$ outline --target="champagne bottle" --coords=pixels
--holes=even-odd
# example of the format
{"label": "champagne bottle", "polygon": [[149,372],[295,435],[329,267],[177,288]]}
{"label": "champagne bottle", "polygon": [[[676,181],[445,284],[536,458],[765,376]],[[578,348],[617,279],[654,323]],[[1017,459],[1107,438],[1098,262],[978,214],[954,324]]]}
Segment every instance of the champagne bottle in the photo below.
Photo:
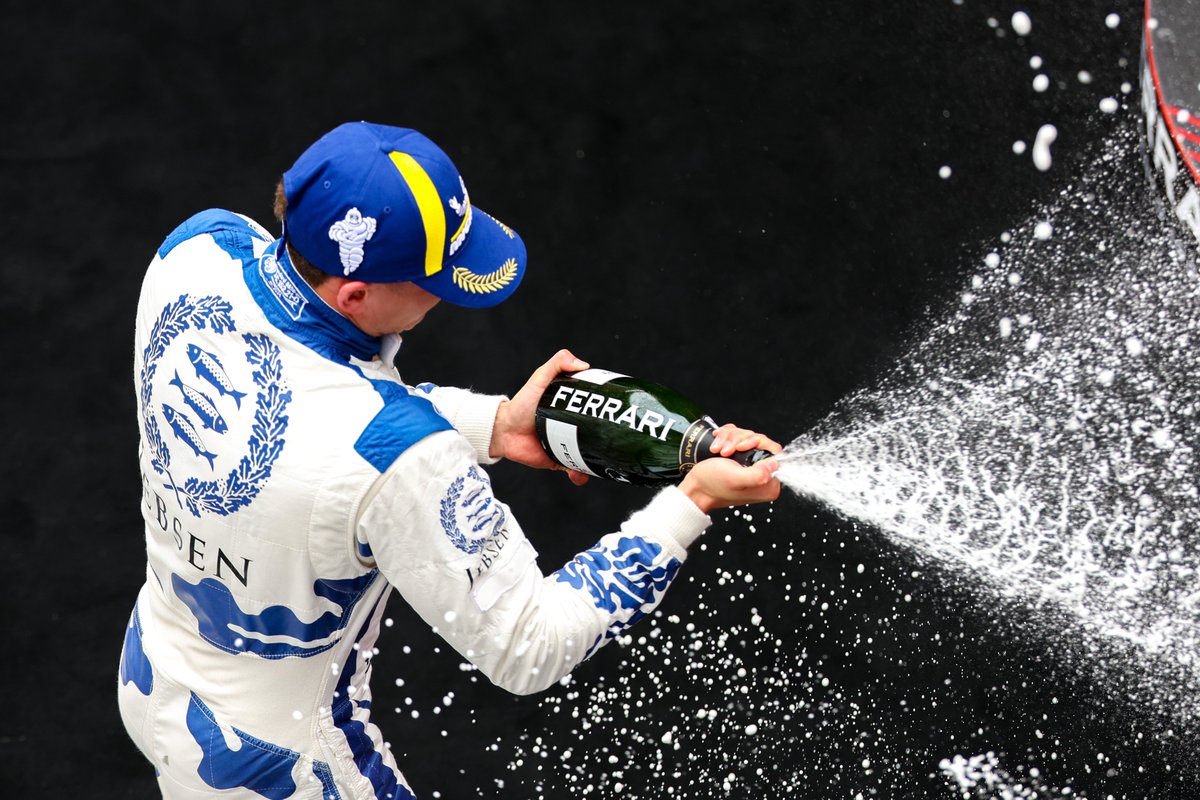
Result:
{"label": "champagne bottle", "polygon": [[[699,460],[716,455],[710,449],[717,424],[702,412],[697,405],[667,387],[603,369],[590,369],[579,372],[560,374],[541,396],[535,416],[537,434],[545,451],[559,464],[590,475],[638,485],[653,485],[678,482]],[[748,466],[772,454],[763,449],[737,452],[733,459]]]}

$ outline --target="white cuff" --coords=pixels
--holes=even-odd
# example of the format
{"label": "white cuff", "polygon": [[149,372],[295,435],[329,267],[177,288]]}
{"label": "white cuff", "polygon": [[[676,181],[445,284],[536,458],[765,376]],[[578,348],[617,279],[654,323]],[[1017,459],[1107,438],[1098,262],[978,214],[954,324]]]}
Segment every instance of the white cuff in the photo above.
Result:
{"label": "white cuff", "polygon": [[632,515],[622,527],[623,531],[653,538],[663,543],[675,558],[681,561],[686,558],[686,550],[712,522],[711,518],[697,507],[677,486],[668,486],[657,494],[647,506]]}
{"label": "white cuff", "polygon": [[481,395],[465,393],[452,421],[456,429],[465,437],[475,450],[478,463],[485,465],[496,463],[501,459],[490,457],[490,449],[494,426],[499,405],[508,398],[504,396]]}

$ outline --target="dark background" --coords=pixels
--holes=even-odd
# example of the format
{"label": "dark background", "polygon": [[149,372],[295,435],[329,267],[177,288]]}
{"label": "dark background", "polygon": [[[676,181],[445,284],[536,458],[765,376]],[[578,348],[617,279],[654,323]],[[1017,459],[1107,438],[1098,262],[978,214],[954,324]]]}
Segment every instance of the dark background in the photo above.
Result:
{"label": "dark background", "polygon": [[[554,350],[565,345],[595,364],[668,384],[701,401],[715,417],[763,429],[786,442],[825,416],[839,399],[885,372],[964,285],[969,264],[1055,190],[1112,129],[1136,126],[1140,6],[1132,2],[897,2],[401,3],[368,1],[351,4],[187,2],[6,6],[0,17],[0,337],[4,386],[0,508],[5,580],[4,714],[0,715],[0,785],[29,797],[152,797],[152,771],[125,737],[115,706],[115,674],[124,625],[144,573],[132,367],[132,321],[142,271],[164,235],[196,210],[224,206],[269,224],[273,182],[314,138],[345,119],[415,126],[439,143],[463,172],[475,203],[520,231],[530,249],[530,269],[515,299],[491,311],[439,308],[407,339],[397,363],[407,379],[511,392]],[[801,631],[784,646],[812,650],[841,684],[876,683],[879,698],[941,696],[941,669],[959,676],[954,694],[895,728],[919,756],[894,758],[894,776],[873,789],[854,763],[816,765],[808,797],[950,797],[927,753],[951,754],[977,728],[988,733],[970,747],[1034,755],[1055,780],[1099,795],[1175,797],[1192,774],[1149,720],[1115,707],[1052,646],[997,637],[987,605],[912,576],[906,554],[823,511],[787,496],[776,504],[769,536],[783,544],[807,534],[813,581],[865,559],[876,565],[844,620],[826,618],[828,637]],[[377,707],[432,706],[449,690],[471,719],[379,714],[409,779],[422,796],[537,796],[523,776],[507,769],[512,739],[570,723],[470,678],[397,599],[377,670]],[[499,466],[494,480],[552,569],[646,500],[645,492],[612,484],[573,489],[562,477]],[[897,593],[916,592],[891,653],[856,644],[854,633]],[[1054,169],[1042,174],[1010,147],[1048,121],[1059,125]],[[696,553],[685,569],[704,575],[749,564],[737,543]],[[614,646],[578,671],[582,683],[627,668]],[[1125,750],[1120,774],[1104,777],[1086,764],[1105,743]],[[680,580],[663,611],[684,614],[700,589]],[[1042,95],[1031,90],[1030,56],[1042,55],[1053,86]],[[753,584],[748,603],[776,610],[777,586]],[[1130,81],[1126,109],[1107,117],[1095,108]],[[1018,7],[1030,11],[1035,30],[1021,40],[1008,24]],[[1060,743],[1029,751],[1034,721]],[[746,526],[722,521],[707,539],[739,536]],[[1116,31],[1102,24],[1112,10],[1123,16]],[[391,685],[388,657],[407,685]],[[929,643],[939,630],[952,647]],[[1055,696],[1056,718],[1041,717]]]}

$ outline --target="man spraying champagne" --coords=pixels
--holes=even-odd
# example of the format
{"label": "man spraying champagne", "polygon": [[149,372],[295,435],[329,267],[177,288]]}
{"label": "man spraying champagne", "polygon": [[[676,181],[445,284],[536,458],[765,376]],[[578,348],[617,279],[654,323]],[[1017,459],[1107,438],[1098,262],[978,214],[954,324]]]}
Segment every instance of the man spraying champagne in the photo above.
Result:
{"label": "man spraying champagne", "polygon": [[[493,494],[484,466],[505,458],[535,468],[561,468],[538,442],[534,409],[556,375],[589,367],[565,349],[548,359],[512,398],[480,396],[458,388],[406,385],[392,364],[402,333],[414,329],[441,300],[463,307],[494,306],[515,292],[526,267],[526,247],[514,231],[474,206],[454,164],[435,144],[414,130],[353,122],[336,128],[311,146],[284,175],[275,198],[280,238],[243,216],[215,209],[191,217],[165,239],[147,270],[137,312],[134,374],[141,436],[142,506],[149,569],[127,626],[118,684],[121,714],[130,736],[154,767],[164,798],[409,798],[414,796],[370,714],[373,647],[393,588],[466,659],[500,687],[519,694],[542,691],[658,605],[715,508],[773,500],[780,491],[772,458],[747,468],[723,457],[702,461],[593,547],[546,576],[513,512]],[[715,429],[711,451],[724,455],[780,445],[752,431],[726,426]],[[587,481],[585,472],[566,469],[574,484]]]}

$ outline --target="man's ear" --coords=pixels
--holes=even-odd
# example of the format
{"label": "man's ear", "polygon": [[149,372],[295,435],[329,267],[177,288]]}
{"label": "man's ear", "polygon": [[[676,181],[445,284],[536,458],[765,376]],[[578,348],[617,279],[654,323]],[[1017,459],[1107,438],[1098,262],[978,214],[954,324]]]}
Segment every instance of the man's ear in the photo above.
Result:
{"label": "man's ear", "polygon": [[368,282],[348,280],[343,282],[337,289],[335,297],[336,301],[335,308],[344,315],[352,318],[360,312],[367,297],[370,288]]}

